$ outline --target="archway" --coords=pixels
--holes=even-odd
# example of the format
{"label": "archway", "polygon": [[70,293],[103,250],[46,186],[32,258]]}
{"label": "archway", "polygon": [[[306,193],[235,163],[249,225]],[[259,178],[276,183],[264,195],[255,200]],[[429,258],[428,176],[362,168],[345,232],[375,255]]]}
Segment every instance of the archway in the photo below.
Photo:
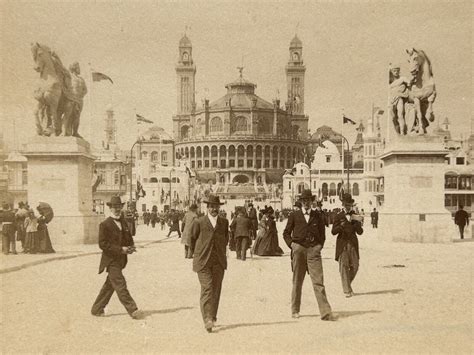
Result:
{"label": "archway", "polygon": [[233,178],[233,183],[235,183],[244,184],[249,182],[249,180],[248,176],[244,175],[238,175]]}

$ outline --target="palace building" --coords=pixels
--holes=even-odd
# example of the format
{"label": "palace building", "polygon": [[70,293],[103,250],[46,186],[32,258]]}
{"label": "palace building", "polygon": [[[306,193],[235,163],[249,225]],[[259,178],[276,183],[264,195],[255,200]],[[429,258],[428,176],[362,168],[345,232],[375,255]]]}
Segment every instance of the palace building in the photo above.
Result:
{"label": "palace building", "polygon": [[196,179],[202,183],[213,184],[215,192],[224,198],[265,198],[270,196],[269,184],[281,184],[284,171],[292,166],[303,157],[307,142],[308,126],[308,117],[304,112],[304,85],[305,67],[302,56],[302,43],[296,35],[289,45],[289,59],[285,69],[287,81],[287,101],[282,108],[279,99],[268,101],[256,95],[256,85],[243,77],[243,68],[239,68],[240,74],[236,80],[224,86],[227,91],[225,95],[214,101],[205,99],[201,108],[197,106],[195,98],[195,84],[196,66],[193,61],[191,40],[185,34],[179,43],[179,58],[176,66],[177,84],[177,113],[173,117],[173,127],[176,159],[185,159],[196,174]]}

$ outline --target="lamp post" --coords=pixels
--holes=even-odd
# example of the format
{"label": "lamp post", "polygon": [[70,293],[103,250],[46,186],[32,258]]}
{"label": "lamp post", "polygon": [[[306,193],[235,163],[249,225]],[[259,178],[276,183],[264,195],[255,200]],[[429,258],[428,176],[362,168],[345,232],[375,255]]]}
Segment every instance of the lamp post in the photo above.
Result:
{"label": "lamp post", "polygon": [[169,188],[170,194],[170,211],[172,208],[172,176],[171,178],[173,171],[174,173],[174,168],[171,168],[170,171],[170,190]]}
{"label": "lamp post", "polygon": [[137,139],[132,146],[130,150],[130,200],[129,200],[131,204],[132,200],[133,184],[132,182],[133,178],[133,150],[135,146],[137,143],[141,143],[141,139]]}
{"label": "lamp post", "polygon": [[[347,192],[350,192],[350,188],[349,171],[349,164],[347,164]],[[341,134],[337,134],[341,136],[346,143],[347,145],[347,150],[349,153],[350,148],[349,147],[349,143],[347,139]],[[345,161],[344,145],[342,144],[343,162]],[[343,168],[344,170],[344,167]]]}

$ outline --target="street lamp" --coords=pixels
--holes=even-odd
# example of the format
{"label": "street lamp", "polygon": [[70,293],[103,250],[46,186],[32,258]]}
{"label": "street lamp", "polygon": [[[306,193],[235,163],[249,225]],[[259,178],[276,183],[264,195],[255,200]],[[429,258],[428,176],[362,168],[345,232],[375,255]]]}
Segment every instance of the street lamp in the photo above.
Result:
{"label": "street lamp", "polygon": [[138,138],[134,143],[131,148],[130,151],[130,200],[129,200],[131,204],[132,200],[132,193],[133,188],[132,184],[133,176],[133,150],[136,144],[142,142],[140,138]]}
{"label": "street lamp", "polygon": [[173,171],[174,173],[174,168],[171,168],[170,171],[170,179],[169,177],[170,185],[169,191],[170,199],[170,211],[172,208],[172,176],[171,178]]}

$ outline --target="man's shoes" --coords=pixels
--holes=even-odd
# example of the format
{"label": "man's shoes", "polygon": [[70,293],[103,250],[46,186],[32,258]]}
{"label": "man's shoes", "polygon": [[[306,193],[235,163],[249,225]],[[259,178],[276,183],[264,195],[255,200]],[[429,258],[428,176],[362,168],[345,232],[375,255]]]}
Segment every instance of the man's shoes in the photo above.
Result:
{"label": "man's shoes", "polygon": [[292,318],[297,319],[300,317],[299,313],[297,312],[293,313],[292,314]]}
{"label": "man's shoes", "polygon": [[345,292],[345,297],[348,298],[355,296],[354,292],[350,291],[352,292],[346,293]]}
{"label": "man's shoes", "polygon": [[212,329],[214,324],[214,321],[210,320],[209,320],[205,322],[205,326],[206,330],[208,333],[212,333]]}
{"label": "man's shoes", "polygon": [[336,317],[331,313],[328,314],[321,318],[324,321],[336,321]]}
{"label": "man's shoes", "polygon": [[102,312],[95,314],[96,313],[91,313],[93,316],[98,317],[105,317],[105,313],[103,310]]}
{"label": "man's shoes", "polygon": [[130,314],[131,317],[136,320],[139,320],[144,318],[144,315],[142,311],[138,309],[136,310]]}

